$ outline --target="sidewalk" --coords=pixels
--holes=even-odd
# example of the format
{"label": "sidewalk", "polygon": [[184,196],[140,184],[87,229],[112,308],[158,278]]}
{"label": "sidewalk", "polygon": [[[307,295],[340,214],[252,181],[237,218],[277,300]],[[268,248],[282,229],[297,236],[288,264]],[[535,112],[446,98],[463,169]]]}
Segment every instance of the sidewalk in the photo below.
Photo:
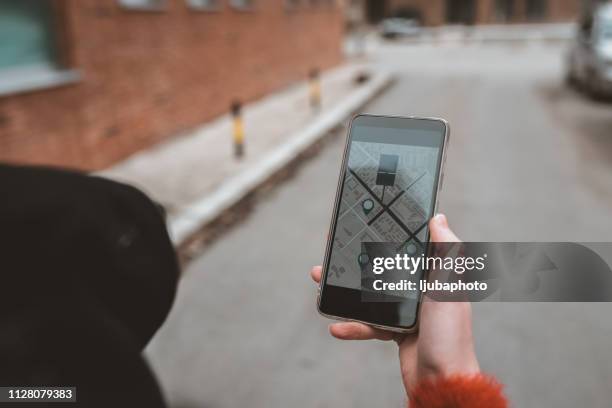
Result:
{"label": "sidewalk", "polygon": [[[208,223],[219,217],[222,213],[287,165],[302,152],[345,120],[376,94],[389,84],[392,78],[388,72],[376,72],[373,67],[354,64],[347,64],[324,73],[321,78],[322,106],[317,113],[309,107],[307,83],[303,82],[244,106],[243,111],[246,155],[240,160],[233,158],[232,125],[230,115],[225,115],[190,132],[141,152],[99,173],[102,176],[131,184],[143,190],[167,209],[170,233],[176,246],[180,245]],[[355,76],[362,71],[370,72],[370,80],[360,86],[354,83]]]}

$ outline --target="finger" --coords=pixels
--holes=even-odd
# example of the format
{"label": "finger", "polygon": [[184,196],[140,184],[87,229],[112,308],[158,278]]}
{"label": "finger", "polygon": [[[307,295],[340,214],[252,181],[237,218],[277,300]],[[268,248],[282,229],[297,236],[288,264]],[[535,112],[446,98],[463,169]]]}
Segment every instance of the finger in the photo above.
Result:
{"label": "finger", "polygon": [[311,270],[310,275],[311,273],[311,277],[315,283],[320,283],[321,279],[322,271],[322,267],[320,266],[314,266]]}
{"label": "finger", "polygon": [[394,339],[394,333],[374,328],[365,324],[353,322],[349,322],[345,323],[335,323],[330,325],[329,330],[332,336],[342,340],[367,340],[376,339],[386,341]]}
{"label": "finger", "polygon": [[452,231],[449,227],[447,219],[445,215],[441,214],[437,214],[436,216],[431,219],[429,223],[429,227],[431,235],[431,242],[460,242],[460,240]]}

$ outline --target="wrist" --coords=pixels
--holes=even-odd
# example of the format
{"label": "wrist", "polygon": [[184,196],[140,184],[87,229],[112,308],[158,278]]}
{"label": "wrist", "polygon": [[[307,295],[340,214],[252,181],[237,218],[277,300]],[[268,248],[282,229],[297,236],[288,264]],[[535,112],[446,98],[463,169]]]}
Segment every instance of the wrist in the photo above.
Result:
{"label": "wrist", "polygon": [[466,356],[448,361],[443,364],[420,364],[417,371],[417,381],[421,381],[423,379],[434,377],[447,377],[455,375],[471,375],[480,373],[480,367],[476,356],[472,353],[468,353]]}

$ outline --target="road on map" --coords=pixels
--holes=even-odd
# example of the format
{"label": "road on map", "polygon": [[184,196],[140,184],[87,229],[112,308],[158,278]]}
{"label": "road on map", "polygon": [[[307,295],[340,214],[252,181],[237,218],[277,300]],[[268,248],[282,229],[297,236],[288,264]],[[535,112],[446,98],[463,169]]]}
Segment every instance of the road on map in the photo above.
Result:
{"label": "road on map", "polygon": [[[187,267],[176,304],[167,322],[147,350],[147,355],[173,408],[272,407],[402,407],[405,399],[399,377],[395,346],[391,343],[342,343],[327,336],[327,321],[315,313],[316,290],[307,276],[310,266],[321,262],[340,161],[342,143],[341,136],[256,207],[244,222],[227,233]],[[439,208],[448,215],[452,228],[465,240],[535,240],[612,241],[612,137],[612,106],[588,101],[562,86],[562,48],[536,44],[473,46],[407,46],[399,44],[381,46],[372,53],[376,62],[399,72],[398,82],[365,108],[366,112],[445,117],[453,127],[444,188]],[[516,407],[608,407],[612,398],[612,354],[609,347],[612,336],[612,304],[478,304],[473,307],[477,349],[483,369],[500,377]]]}

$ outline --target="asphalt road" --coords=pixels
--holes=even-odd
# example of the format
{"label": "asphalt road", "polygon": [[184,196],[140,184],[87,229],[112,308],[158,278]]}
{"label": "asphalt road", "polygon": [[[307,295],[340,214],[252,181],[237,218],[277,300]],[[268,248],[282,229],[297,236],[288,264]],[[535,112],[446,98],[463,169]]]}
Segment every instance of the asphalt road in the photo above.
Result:
{"label": "asphalt road", "polygon": [[[401,407],[405,402],[393,343],[342,343],[327,336],[327,321],[315,313],[315,288],[307,276],[310,266],[321,262],[338,172],[343,137],[338,138],[258,206],[246,220],[215,243],[188,267],[170,318],[146,351],[173,408],[210,407]],[[612,106],[590,102],[562,86],[561,48],[538,45],[409,47],[394,45],[380,47],[375,54],[376,61],[399,72],[399,81],[364,110],[375,113],[446,117],[453,127],[444,188],[439,208],[448,215],[453,228],[464,240],[495,240],[612,241]],[[474,321],[478,355],[483,369],[500,377],[516,407],[609,407],[612,400],[612,304],[475,304]]]}

